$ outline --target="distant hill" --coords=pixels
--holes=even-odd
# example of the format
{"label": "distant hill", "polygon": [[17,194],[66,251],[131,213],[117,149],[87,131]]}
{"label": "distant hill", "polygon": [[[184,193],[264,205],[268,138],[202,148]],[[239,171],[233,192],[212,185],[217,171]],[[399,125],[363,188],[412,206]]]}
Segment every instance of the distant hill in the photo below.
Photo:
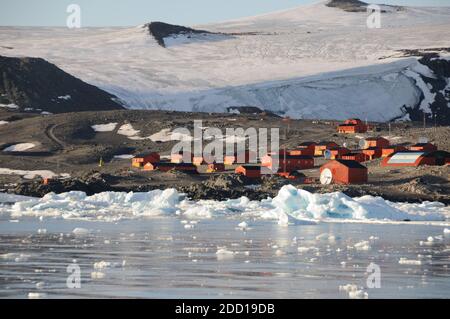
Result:
{"label": "distant hill", "polygon": [[5,105],[15,106],[22,110],[26,109],[56,113],[87,111],[114,110],[123,108],[119,103],[114,100],[118,98],[65,72],[54,65],[41,58],[20,58],[0,56],[0,104]]}
{"label": "distant hill", "polygon": [[183,26],[175,25],[170,24],[162,22],[152,22],[147,24],[146,25],[150,34],[153,36],[160,46],[164,47],[166,46],[164,38],[172,36],[184,35],[197,34],[210,34],[210,32],[202,30],[197,30]]}

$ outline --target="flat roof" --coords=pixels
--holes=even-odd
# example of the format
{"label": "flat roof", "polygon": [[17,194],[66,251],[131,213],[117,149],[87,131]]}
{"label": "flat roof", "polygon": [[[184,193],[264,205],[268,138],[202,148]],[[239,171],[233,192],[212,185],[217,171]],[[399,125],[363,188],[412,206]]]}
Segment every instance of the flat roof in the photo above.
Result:
{"label": "flat roof", "polygon": [[344,165],[350,168],[366,169],[366,167],[359,163],[359,162],[351,160],[345,160],[337,159],[336,162],[340,162],[339,163]]}

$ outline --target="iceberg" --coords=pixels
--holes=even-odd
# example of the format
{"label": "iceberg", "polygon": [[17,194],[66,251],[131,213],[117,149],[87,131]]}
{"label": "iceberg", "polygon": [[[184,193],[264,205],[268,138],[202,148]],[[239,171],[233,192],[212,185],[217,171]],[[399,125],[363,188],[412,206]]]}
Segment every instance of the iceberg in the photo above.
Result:
{"label": "iceberg", "polygon": [[[277,196],[259,201],[253,201],[245,197],[221,201],[209,200],[194,201],[186,198],[183,194],[174,189],[156,190],[145,192],[105,192],[89,196],[82,192],[76,191],[60,194],[50,193],[41,198],[34,198],[18,197],[13,205],[0,205],[0,214],[8,214],[15,219],[26,216],[39,218],[48,217],[71,219],[109,221],[116,221],[124,219],[150,218],[164,216],[177,216],[182,219],[197,220],[216,218],[240,218],[244,220],[275,220],[281,225],[313,225],[319,222],[352,221],[362,222],[397,221],[420,221],[424,222],[435,221],[446,222],[450,216],[450,208],[442,203],[434,202],[426,202],[419,204],[390,202],[380,197],[367,196],[352,198],[340,192],[324,194],[314,194],[302,189],[298,189],[291,185],[287,185],[280,189]],[[0,198],[5,197],[5,194],[0,194]],[[17,198],[9,196],[12,200]]]}

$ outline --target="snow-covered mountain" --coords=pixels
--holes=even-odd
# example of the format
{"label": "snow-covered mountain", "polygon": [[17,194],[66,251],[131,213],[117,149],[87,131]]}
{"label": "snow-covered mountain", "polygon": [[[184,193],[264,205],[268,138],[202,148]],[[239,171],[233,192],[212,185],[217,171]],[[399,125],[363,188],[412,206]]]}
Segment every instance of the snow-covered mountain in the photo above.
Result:
{"label": "snow-covered mountain", "polygon": [[[449,57],[450,39],[450,8],[427,8],[405,7],[393,10],[383,10],[380,29],[369,29],[366,24],[368,14],[364,12],[349,12],[338,7],[329,7],[324,2],[258,16],[183,29],[176,28],[163,37],[164,46],[149,30],[149,24],[128,28],[84,28],[77,30],[62,28],[34,28],[0,27],[0,55],[42,57],[73,75],[118,97],[130,108],[217,112],[236,105],[252,105],[298,118],[327,118],[342,119],[355,116],[372,120],[383,121],[405,117],[406,109],[410,110],[410,116],[420,116],[420,109],[431,114],[438,93],[445,97],[450,90],[448,78],[443,74],[436,75],[428,66],[418,62],[417,55],[436,53]],[[189,30],[208,30],[190,33]],[[439,98],[440,110],[444,102]]]}

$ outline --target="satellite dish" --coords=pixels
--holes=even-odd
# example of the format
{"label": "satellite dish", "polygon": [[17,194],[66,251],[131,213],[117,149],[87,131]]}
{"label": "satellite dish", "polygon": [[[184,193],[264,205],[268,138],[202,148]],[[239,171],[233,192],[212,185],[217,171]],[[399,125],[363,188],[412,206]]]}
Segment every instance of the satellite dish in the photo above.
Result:
{"label": "satellite dish", "polygon": [[361,139],[358,144],[360,149],[365,149],[367,144],[367,143],[365,139]]}
{"label": "satellite dish", "polygon": [[344,142],[343,145],[343,147],[347,148],[348,145],[347,142]]}
{"label": "satellite dish", "polygon": [[424,144],[428,143],[428,141],[429,141],[427,137],[420,137],[419,139],[419,143]]}
{"label": "satellite dish", "polygon": [[322,185],[327,185],[331,184],[331,183],[333,179],[332,173],[330,169],[326,168],[322,171],[322,172],[320,176],[320,181]]}
{"label": "satellite dish", "polygon": [[323,154],[324,154],[324,158],[327,160],[330,160],[332,155],[330,150],[325,150]]}

